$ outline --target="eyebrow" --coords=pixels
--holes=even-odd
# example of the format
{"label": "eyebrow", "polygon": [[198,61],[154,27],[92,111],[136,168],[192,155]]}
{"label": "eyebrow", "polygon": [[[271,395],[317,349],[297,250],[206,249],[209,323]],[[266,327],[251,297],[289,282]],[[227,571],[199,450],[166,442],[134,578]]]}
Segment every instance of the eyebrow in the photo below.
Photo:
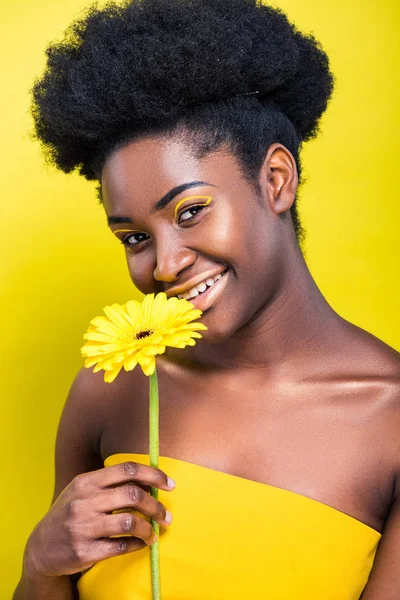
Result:
{"label": "eyebrow", "polygon": [[[174,188],[164,195],[161,199],[157,201],[152,210],[152,212],[157,212],[165,208],[175,197],[188,189],[194,187],[207,186],[217,187],[216,185],[201,181],[193,181],[181,185]],[[132,222],[131,218],[123,216],[115,216],[111,215],[107,217],[108,225],[123,223],[130,223]]]}

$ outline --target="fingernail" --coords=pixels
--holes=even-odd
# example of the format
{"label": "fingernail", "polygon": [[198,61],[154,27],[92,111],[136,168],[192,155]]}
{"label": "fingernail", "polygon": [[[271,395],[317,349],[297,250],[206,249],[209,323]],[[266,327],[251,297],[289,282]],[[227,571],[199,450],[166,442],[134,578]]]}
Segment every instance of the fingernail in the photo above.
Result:
{"label": "fingernail", "polygon": [[165,522],[169,525],[172,521],[172,515],[167,509],[166,511]]}
{"label": "fingernail", "polygon": [[157,540],[158,538],[156,533],[151,543],[154,544]]}
{"label": "fingernail", "polygon": [[176,483],[172,478],[168,477],[167,478],[167,483],[168,487],[172,488],[172,489],[176,487]]}

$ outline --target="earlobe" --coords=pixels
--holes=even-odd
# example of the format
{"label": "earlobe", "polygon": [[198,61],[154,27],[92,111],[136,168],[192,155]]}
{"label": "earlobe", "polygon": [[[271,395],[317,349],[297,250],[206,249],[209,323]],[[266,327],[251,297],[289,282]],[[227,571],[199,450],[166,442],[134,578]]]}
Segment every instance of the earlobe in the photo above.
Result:
{"label": "earlobe", "polygon": [[298,177],[296,163],[293,156],[288,149],[281,144],[275,143],[269,147],[261,172],[261,176],[266,173],[267,189],[267,196],[270,208],[275,214],[280,214],[290,210],[295,198],[298,182]]}

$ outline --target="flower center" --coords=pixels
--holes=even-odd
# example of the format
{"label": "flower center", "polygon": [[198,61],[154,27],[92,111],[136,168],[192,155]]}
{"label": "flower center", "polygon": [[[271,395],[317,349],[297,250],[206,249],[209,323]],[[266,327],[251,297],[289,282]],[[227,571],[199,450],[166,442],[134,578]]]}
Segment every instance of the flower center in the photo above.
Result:
{"label": "flower center", "polygon": [[137,333],[135,337],[138,340],[140,340],[150,336],[153,332],[152,330],[145,330]]}

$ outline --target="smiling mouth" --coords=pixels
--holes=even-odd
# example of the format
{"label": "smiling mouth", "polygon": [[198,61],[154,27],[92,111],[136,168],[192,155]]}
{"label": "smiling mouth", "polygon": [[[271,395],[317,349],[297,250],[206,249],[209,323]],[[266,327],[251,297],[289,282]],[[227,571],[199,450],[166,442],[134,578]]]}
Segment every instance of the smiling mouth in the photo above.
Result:
{"label": "smiling mouth", "polygon": [[201,283],[193,288],[188,292],[184,294],[178,294],[177,297],[179,299],[185,299],[191,301],[199,296],[207,294],[207,293],[213,286],[217,284],[220,279],[225,275],[228,269],[227,269],[213,278],[209,278],[205,280]]}
{"label": "smiling mouth", "polygon": [[228,278],[227,274],[230,269],[226,269],[225,271],[218,276],[214,278],[214,282],[210,285],[208,285],[204,291],[198,291],[198,293],[192,297],[186,298],[188,302],[192,303],[195,308],[200,310],[204,312],[210,308],[221,294],[227,283]]}

